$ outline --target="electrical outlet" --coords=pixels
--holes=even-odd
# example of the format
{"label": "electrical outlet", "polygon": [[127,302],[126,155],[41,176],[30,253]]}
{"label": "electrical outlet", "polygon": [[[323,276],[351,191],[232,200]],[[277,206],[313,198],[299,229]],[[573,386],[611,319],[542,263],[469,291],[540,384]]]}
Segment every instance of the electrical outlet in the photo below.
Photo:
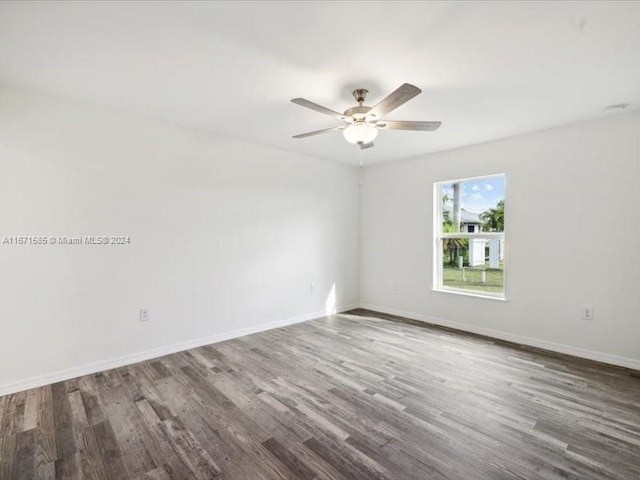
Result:
{"label": "electrical outlet", "polygon": [[396,292],[398,292],[400,288],[400,286],[399,281],[396,281],[393,286],[393,290]]}
{"label": "electrical outlet", "polygon": [[145,322],[150,321],[150,309],[140,309],[139,312],[139,321],[141,322]]}
{"label": "electrical outlet", "polygon": [[591,321],[594,320],[594,311],[593,307],[588,306],[584,306],[586,307],[583,307],[583,312],[582,316],[583,320],[587,321]]}
{"label": "electrical outlet", "polygon": [[310,294],[313,294],[315,289],[313,284],[310,284],[309,290]]}

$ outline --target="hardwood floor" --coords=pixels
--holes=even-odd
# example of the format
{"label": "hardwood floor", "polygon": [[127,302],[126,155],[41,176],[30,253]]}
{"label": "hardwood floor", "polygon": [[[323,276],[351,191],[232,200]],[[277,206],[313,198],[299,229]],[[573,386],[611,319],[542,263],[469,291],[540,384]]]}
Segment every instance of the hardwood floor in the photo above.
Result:
{"label": "hardwood floor", "polygon": [[193,350],[0,398],[0,479],[102,479],[115,480],[222,479],[226,480],[303,479],[375,480],[428,479],[496,480],[501,479],[640,479],[640,382],[623,369],[557,355],[519,349],[501,342],[436,328],[352,315],[338,315]]}

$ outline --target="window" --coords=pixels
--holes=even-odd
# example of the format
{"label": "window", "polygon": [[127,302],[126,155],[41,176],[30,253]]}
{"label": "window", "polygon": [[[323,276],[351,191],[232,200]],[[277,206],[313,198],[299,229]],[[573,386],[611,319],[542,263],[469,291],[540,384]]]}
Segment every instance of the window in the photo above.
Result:
{"label": "window", "polygon": [[439,182],[434,184],[434,235],[435,239],[434,258],[434,290],[497,298],[504,298],[505,247],[505,176],[500,174],[489,176]]}

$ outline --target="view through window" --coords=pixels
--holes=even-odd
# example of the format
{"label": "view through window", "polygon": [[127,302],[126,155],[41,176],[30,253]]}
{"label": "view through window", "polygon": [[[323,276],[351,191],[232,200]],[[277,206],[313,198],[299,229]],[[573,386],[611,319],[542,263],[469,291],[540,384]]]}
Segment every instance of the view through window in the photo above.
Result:
{"label": "view through window", "polygon": [[435,183],[436,245],[435,255],[434,288],[441,290],[454,291],[478,294],[495,297],[504,297],[505,245],[505,224],[504,220],[505,200],[505,175],[496,175]]}

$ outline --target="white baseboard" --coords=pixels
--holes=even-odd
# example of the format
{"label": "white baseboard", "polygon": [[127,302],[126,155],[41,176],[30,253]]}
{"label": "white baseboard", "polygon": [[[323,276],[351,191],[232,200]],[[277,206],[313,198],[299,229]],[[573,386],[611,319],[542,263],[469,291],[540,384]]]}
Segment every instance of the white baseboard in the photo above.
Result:
{"label": "white baseboard", "polygon": [[360,308],[360,304],[358,303],[354,303],[350,304],[347,304],[337,309],[337,313],[341,313]]}
{"label": "white baseboard", "polygon": [[425,315],[369,304],[360,304],[360,308],[387,314],[394,315],[431,324],[443,326],[498,339],[569,355],[636,370],[640,370],[640,360],[586,349],[562,344],[540,339],[512,334],[464,323],[456,322]]}
{"label": "white baseboard", "polygon": [[[6,384],[0,386],[0,396],[6,395],[46,385],[124,366],[182,351],[191,349],[277,328],[304,322],[326,316],[326,312],[321,311],[236,330],[151,349],[140,352],[129,354],[68,369],[50,373]],[[357,308],[359,304],[349,304],[337,309],[338,313]]]}
{"label": "white baseboard", "polygon": [[[6,395],[78,377],[128,365],[178,352],[273,329],[304,322],[326,316],[324,310],[255,326],[191,340],[175,344],[164,346],[80,366],[2,385],[0,385],[0,396]],[[640,370],[640,360],[603,353],[533,338],[498,331],[472,325],[375,305],[355,303],[343,306],[336,311],[343,312],[358,308],[399,316],[431,324],[444,326],[503,340],[597,361],[623,367]]]}

